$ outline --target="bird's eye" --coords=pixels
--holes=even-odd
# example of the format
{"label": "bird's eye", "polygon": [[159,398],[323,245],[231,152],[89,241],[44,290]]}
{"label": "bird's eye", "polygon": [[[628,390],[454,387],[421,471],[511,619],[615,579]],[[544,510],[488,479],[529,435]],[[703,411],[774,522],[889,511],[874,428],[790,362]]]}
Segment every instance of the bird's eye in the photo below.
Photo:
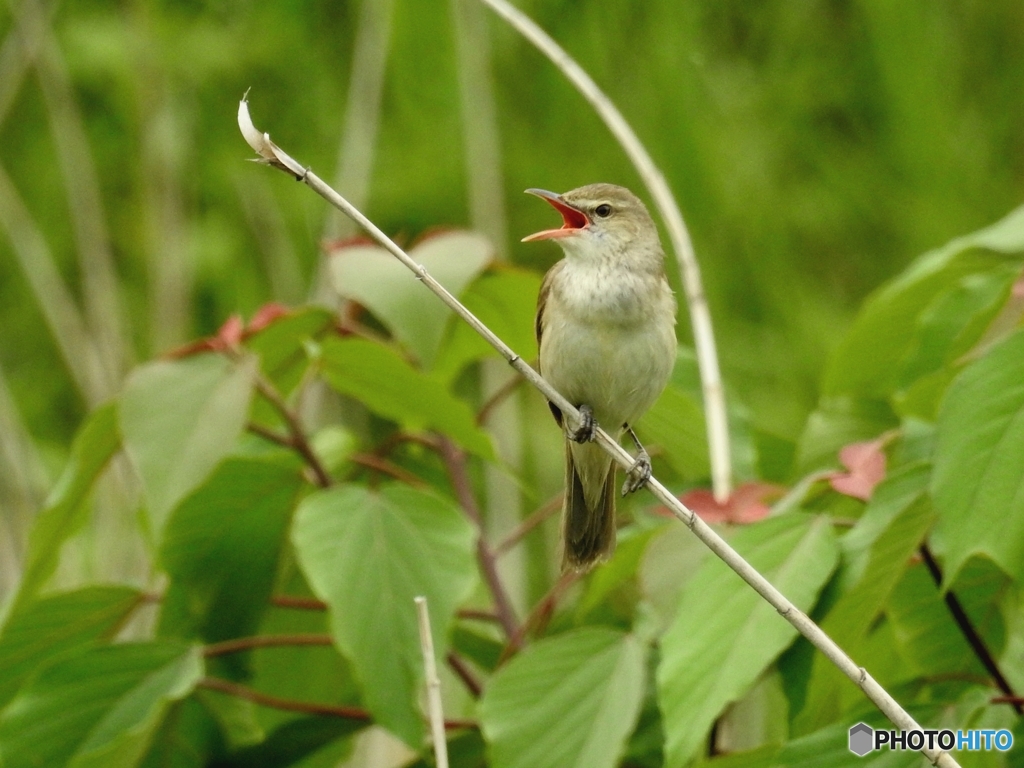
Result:
{"label": "bird's eye", "polygon": [[606,203],[598,206],[595,210],[596,215],[602,218],[605,218],[611,215],[612,211],[612,206]]}

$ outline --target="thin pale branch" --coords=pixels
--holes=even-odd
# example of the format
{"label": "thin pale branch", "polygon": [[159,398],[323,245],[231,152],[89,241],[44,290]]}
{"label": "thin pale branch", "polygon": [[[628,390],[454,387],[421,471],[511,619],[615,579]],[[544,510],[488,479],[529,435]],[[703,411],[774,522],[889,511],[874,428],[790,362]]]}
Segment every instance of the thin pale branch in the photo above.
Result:
{"label": "thin pale branch", "polygon": [[203,650],[203,655],[207,658],[241,652],[261,648],[307,646],[332,646],[332,639],[328,634],[304,634],[282,635],[256,636],[240,638],[209,644]]}
{"label": "thin pale branch", "polygon": [[237,697],[265,707],[300,713],[336,717],[351,720],[370,722],[371,717],[367,711],[357,707],[330,705],[303,701],[273,696],[239,684],[215,677],[206,677],[197,682],[197,687],[216,691]]}
{"label": "thin pale branch", "polygon": [[421,650],[423,656],[429,720],[431,725],[432,738],[437,768],[448,768],[448,759],[440,685],[437,669],[426,596],[416,596],[414,600],[417,613]]}
{"label": "thin pale branch", "polygon": [[[257,375],[255,382],[257,391],[274,407],[285,421],[290,435],[287,444],[295,450],[306,462],[313,474],[317,484],[321,487],[326,488],[333,484],[329,474],[316,455],[307,439],[303,428],[296,413],[290,408],[270,381],[261,375]],[[277,440],[280,436],[267,430],[265,435],[262,431],[257,433],[267,438]],[[250,425],[250,430],[252,430],[256,425]]]}
{"label": "thin pale branch", "polygon": [[[25,39],[18,28],[11,28],[0,49],[0,125],[5,121],[14,103],[32,61],[36,55],[39,40],[33,38]],[[48,25],[57,10],[59,2],[49,2],[45,9],[46,21]]]}
{"label": "thin pale branch", "polygon": [[496,556],[500,557],[517,545],[527,534],[561,509],[562,503],[562,496],[558,495],[547,502],[529,515],[495,547],[494,551]]}
{"label": "thin pale branch", "polygon": [[[1007,703],[1010,703],[1018,715],[1024,714],[1024,707],[1009,682],[1002,673],[998,665],[953,590],[946,590],[942,597],[960,631],[978,659],[991,676],[997,686],[1005,695]],[[942,589],[943,576],[941,569],[926,543],[922,543],[919,552],[924,563],[938,588]]]}
{"label": "thin pale branch", "polygon": [[460,679],[466,687],[471,696],[475,699],[479,699],[483,690],[483,686],[467,663],[463,658],[453,651],[449,651],[446,657],[449,666]]}
{"label": "thin pale branch", "polygon": [[351,462],[368,469],[391,477],[414,487],[421,488],[427,484],[420,477],[392,462],[371,453],[359,453],[348,457]]}
{"label": "thin pale branch", "polygon": [[473,620],[500,624],[497,614],[491,611],[486,611],[475,609],[460,609],[457,613],[458,618],[469,620]]}
{"label": "thin pale branch", "polygon": [[11,242],[12,249],[28,282],[35,300],[55,341],[59,352],[78,390],[89,405],[98,404],[112,389],[112,383],[108,378],[93,339],[87,329],[76,302],[58,270],[52,253],[45,239],[6,172],[0,166],[0,225],[6,232]]}
{"label": "thin pale branch", "polygon": [[[378,132],[378,126],[390,47],[394,0],[374,0],[361,3],[359,19],[356,31],[344,118],[344,125],[339,148],[339,164],[334,183],[350,199],[361,207],[365,205],[368,198]],[[352,231],[351,223],[335,212],[328,217],[324,232],[324,239],[329,240],[344,236]]]}
{"label": "thin pale branch", "polygon": [[554,40],[528,17],[505,0],[481,0],[504,19],[553,63],[591,105],[620,144],[645,184],[664,222],[677,259],[688,308],[702,383],[714,496],[722,503],[731,493],[732,477],[726,405],[710,314],[692,242],[675,199],[664,177],[633,130],[616,107],[591,78]]}
{"label": "thin pale branch", "polygon": [[481,426],[486,424],[493,412],[510,396],[517,391],[519,387],[523,382],[523,378],[513,372],[512,376],[506,380],[504,384],[492,392],[477,414],[476,419],[476,423]]}
{"label": "thin pale branch", "polygon": [[37,50],[36,69],[46,106],[67,196],[70,221],[75,238],[85,314],[112,383],[118,383],[128,360],[129,348],[121,306],[121,299],[96,167],[83,121],[59,47],[49,26],[46,10],[40,0],[25,0],[17,6],[18,28]]}
{"label": "thin pale branch", "polygon": [[477,529],[477,559],[486,582],[494,600],[496,613],[507,637],[511,638],[519,632],[519,627],[512,604],[497,569],[497,560],[495,554],[486,540],[481,514],[472,490],[466,469],[464,454],[446,438],[441,438],[440,447],[440,455],[446,467],[457,498],[467,516]]}
{"label": "thin pale branch", "polygon": [[[695,534],[715,555],[719,557],[862,690],[897,727],[904,730],[922,730],[920,726],[866,670],[858,665],[819,627],[734,550],[717,533],[656,479],[652,476],[645,487]],[[246,101],[239,105],[239,127],[245,139],[267,164],[285,171],[308,186],[330,203],[352,217],[369,235],[410,269],[421,283],[456,313],[480,335],[548,400],[561,410],[572,426],[578,425],[580,420],[577,409],[413,259],[359,211],[312,172],[302,166],[272,142],[267,134],[260,133],[251,122]],[[597,427],[593,440],[626,470],[633,465],[634,458],[602,429]],[[948,768],[960,765],[949,753],[926,747],[920,751],[935,765]]]}
{"label": "thin pale branch", "polygon": [[325,611],[328,607],[326,603],[316,598],[302,597],[283,595],[277,595],[270,598],[271,604],[278,607],[305,610]]}
{"label": "thin pale branch", "polygon": [[521,650],[525,642],[527,635],[536,635],[542,632],[549,622],[558,603],[569,588],[581,577],[577,571],[566,571],[561,574],[559,578],[544,597],[538,601],[529,615],[520,627],[519,632],[509,640],[499,659],[499,666]]}

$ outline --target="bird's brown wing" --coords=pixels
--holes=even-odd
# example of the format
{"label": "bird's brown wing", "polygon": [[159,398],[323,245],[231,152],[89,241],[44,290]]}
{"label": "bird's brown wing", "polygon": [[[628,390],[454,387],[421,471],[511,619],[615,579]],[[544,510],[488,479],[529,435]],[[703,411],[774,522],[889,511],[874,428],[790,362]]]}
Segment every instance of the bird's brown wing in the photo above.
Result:
{"label": "bird's brown wing", "polygon": [[[543,375],[539,359],[539,352],[544,329],[544,312],[555,276],[559,273],[565,264],[564,260],[560,260],[548,270],[542,282],[538,298],[537,310],[535,317],[535,332],[538,350],[538,360],[537,367],[539,372]],[[549,402],[549,407],[558,425],[562,426],[562,413],[555,405]]]}

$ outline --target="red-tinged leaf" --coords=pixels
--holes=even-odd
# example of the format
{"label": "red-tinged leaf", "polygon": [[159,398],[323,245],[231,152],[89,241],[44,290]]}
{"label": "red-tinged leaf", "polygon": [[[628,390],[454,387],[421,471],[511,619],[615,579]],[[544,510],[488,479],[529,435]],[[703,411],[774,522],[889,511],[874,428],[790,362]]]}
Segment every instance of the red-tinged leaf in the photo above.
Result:
{"label": "red-tinged leaf", "polygon": [[725,502],[718,502],[709,489],[695,489],[681,496],[682,502],[708,523],[748,524],[767,517],[770,511],[768,502],[783,495],[785,489],[775,484],[760,482],[750,482],[742,485],[733,492]]}
{"label": "red-tinged leaf", "polygon": [[270,302],[261,306],[254,315],[245,330],[245,336],[247,337],[262,330],[275,321],[290,314],[291,310],[286,306],[279,302]]}
{"label": "red-tinged leaf", "polygon": [[234,313],[226,320],[218,330],[215,341],[221,345],[217,348],[222,349],[234,347],[241,343],[244,330],[244,323],[240,315]]}
{"label": "red-tinged leaf", "polygon": [[886,473],[886,457],[883,450],[884,440],[880,438],[875,440],[850,444],[840,450],[839,459],[848,472],[837,472],[829,478],[832,488],[839,493],[865,501],[869,500],[875,488],[884,478]]}

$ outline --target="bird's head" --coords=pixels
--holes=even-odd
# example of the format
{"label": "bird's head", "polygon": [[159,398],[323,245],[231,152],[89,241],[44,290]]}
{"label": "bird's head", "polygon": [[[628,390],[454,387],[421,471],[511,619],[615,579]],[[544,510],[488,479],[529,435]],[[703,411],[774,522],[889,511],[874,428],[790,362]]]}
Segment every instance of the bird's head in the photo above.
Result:
{"label": "bird's head", "polygon": [[524,242],[555,238],[568,255],[588,257],[631,250],[637,246],[647,246],[660,250],[656,228],[643,202],[626,188],[606,183],[598,183],[577,188],[561,195],[541,189],[529,189],[525,191],[544,199],[562,215],[563,227],[541,231],[523,238]]}

